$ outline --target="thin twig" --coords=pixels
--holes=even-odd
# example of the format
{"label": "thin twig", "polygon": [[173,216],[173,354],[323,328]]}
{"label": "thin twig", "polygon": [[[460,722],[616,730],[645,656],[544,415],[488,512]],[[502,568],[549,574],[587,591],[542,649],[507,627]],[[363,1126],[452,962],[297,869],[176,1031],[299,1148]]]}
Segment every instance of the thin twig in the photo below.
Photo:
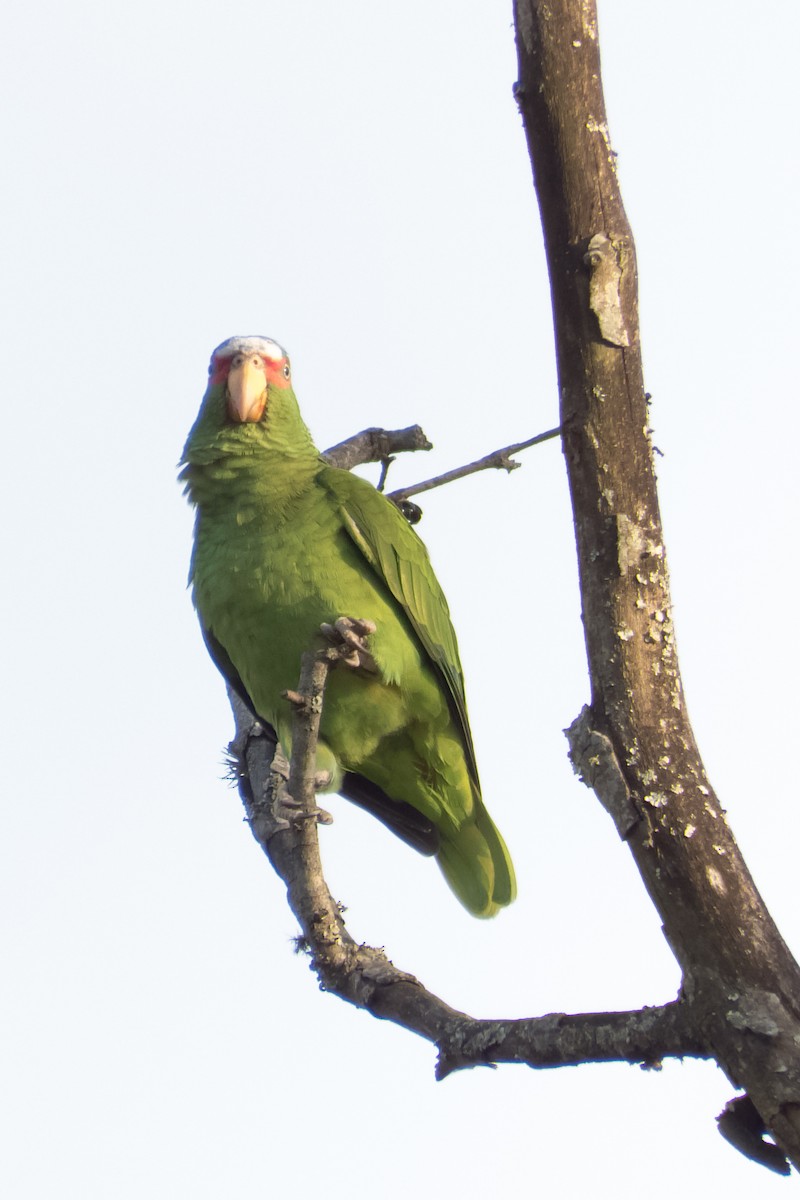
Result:
{"label": "thin twig", "polygon": [[384,491],[389,469],[391,465],[395,460],[395,456],[390,456],[383,459],[381,465],[381,472],[378,483],[376,486],[376,490],[382,494]]}
{"label": "thin twig", "polygon": [[510,445],[494,451],[478,460],[440,475],[411,486],[402,488],[388,494],[388,498],[397,503],[404,501],[410,497],[454,481],[485,469],[503,469],[509,472],[518,468],[521,464],[513,460],[511,456],[537,444],[561,436],[561,426],[545,432],[523,442]]}

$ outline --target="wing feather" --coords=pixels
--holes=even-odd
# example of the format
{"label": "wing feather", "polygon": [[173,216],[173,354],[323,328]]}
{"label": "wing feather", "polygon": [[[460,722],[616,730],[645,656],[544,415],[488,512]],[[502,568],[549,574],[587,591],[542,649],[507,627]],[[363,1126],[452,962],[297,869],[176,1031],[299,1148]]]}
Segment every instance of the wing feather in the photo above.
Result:
{"label": "wing feather", "polygon": [[462,738],[471,774],[477,788],[478,780],[474,749],[467,714],[463,675],[456,639],[446,599],[434,573],[424,544],[393,503],[376,490],[369,482],[346,471],[331,467],[322,471],[318,480],[337,501],[343,525],[369,565],[383,582],[403,610],[429,659],[441,678]]}

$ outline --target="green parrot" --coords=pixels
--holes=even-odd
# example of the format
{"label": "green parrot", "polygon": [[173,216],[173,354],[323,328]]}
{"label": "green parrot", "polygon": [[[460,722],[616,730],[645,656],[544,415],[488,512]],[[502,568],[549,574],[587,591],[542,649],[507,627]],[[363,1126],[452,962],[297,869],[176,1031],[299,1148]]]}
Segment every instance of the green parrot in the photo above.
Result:
{"label": "green parrot", "polygon": [[[266,337],[232,337],[216,348],[211,358],[208,387],[183,453],[181,476],[196,517],[190,580],[203,634],[214,661],[257,718],[271,726],[288,754],[291,746],[291,709],[281,693],[297,686],[301,656],[324,625],[334,625],[340,616],[357,620],[343,623],[360,648],[355,667],[339,666],[328,676],[316,766],[330,782],[327,786],[367,808],[415,848],[436,858],[449,885],[470,913],[487,918],[512,901],[517,889],[508,849],[482,803],[456,639],[445,600],[422,542],[395,506],[364,479],[325,463],[297,409],[287,352]],[[360,621],[375,622],[367,644],[357,636]]]}

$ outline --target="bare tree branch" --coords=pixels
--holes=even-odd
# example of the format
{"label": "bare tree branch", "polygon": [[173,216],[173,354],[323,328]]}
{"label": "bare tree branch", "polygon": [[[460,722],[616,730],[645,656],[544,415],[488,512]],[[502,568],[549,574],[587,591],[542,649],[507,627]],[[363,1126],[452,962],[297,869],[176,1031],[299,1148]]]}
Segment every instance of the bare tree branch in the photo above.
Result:
{"label": "bare tree branch", "polygon": [[348,438],[325,451],[323,457],[333,466],[348,470],[358,465],[373,462],[385,462],[397,453],[429,450],[433,447],[418,424],[399,430],[390,431],[375,427],[370,427]]}
{"label": "bare tree branch", "polygon": [[[517,91],[538,194],[553,297],[564,451],[572,497],[592,698],[569,730],[571,758],[585,782],[595,790],[631,851],[684,976],[678,1001],[629,1013],[558,1015],[510,1021],[475,1021],[431,993],[379,951],[354,941],[323,878],[317,834],[314,755],[330,652],[307,654],[294,704],[294,753],[287,786],[294,806],[279,805],[280,780],[272,770],[275,743],[234,696],[238,733],[232,748],[251,829],[281,878],[323,988],[439,1045],[438,1077],[477,1063],[520,1062],[539,1067],[591,1061],[657,1062],[667,1056],[713,1057],[745,1096],[737,1097],[720,1116],[720,1129],[742,1151],[780,1173],[789,1170],[784,1152],[800,1166],[800,970],[783,942],[748,872],[703,767],[686,711],[677,658],[640,353],[634,244],[617,183],[604,109],[594,0],[514,0],[520,76]],[[396,451],[429,447],[420,429],[401,431],[366,430],[327,453],[337,466],[389,460]],[[509,455],[559,432],[555,430],[393,495],[399,500],[487,467],[514,468]]]}
{"label": "bare tree branch", "polygon": [[581,741],[594,736],[605,767],[596,777],[585,771],[630,848],[683,973],[683,994],[690,998],[698,1025],[728,1077],[746,1090],[773,1137],[800,1166],[800,973],[755,887],[704,770],[688,718],[678,666],[640,352],[634,243],[620,195],[604,106],[594,0],[514,0],[520,78],[516,94],[524,124],[539,203],[552,292],[565,455],[574,511],[584,624],[592,691],[591,706],[582,722]]}
{"label": "bare tree branch", "polygon": [[768,1131],[757,1109],[748,1095],[736,1097],[728,1103],[717,1118],[719,1131],[726,1140],[748,1158],[783,1176],[791,1175],[791,1166],[782,1151],[774,1144],[765,1140],[765,1135]]}
{"label": "bare tree branch", "polygon": [[[348,470],[365,463],[382,462],[383,468],[377,490],[383,491],[389,466],[394,460],[396,454],[409,451],[428,450],[433,447],[418,424],[400,430],[390,431],[377,427],[368,428],[352,436],[323,452],[322,457],[333,466]],[[496,450],[475,461],[426,480],[391,492],[387,495],[415,524],[421,514],[415,507],[407,504],[408,498],[487,469],[502,469],[510,472],[521,466],[512,456],[528,448],[559,436],[562,432],[560,427]]]}
{"label": "bare tree branch", "polygon": [[669,1056],[707,1057],[709,1052],[697,1036],[690,1008],[685,1001],[629,1012],[548,1015],[518,1020],[476,1020],[446,1004],[412,975],[395,967],[383,951],[356,942],[346,927],[341,907],[332,897],[323,875],[316,818],[315,755],[326,679],[338,656],[328,648],[304,654],[298,690],[286,695],[293,708],[293,749],[287,784],[295,815],[278,799],[285,781],[274,769],[275,744],[235,693],[230,693],[238,730],[231,748],[251,832],[286,885],[288,902],[301,928],[301,942],[324,989],[382,1019],[388,1019],[436,1044],[438,1048],[437,1078],[477,1064],[520,1063],[539,1068],[590,1062],[621,1061],[654,1065]]}
{"label": "bare tree branch", "polygon": [[417,484],[402,488],[388,494],[388,498],[400,505],[410,497],[449,483],[486,469],[505,469],[508,473],[522,465],[514,460],[511,456],[528,448],[559,436],[561,432],[560,427],[545,432],[522,442],[510,445],[494,451],[478,460]]}

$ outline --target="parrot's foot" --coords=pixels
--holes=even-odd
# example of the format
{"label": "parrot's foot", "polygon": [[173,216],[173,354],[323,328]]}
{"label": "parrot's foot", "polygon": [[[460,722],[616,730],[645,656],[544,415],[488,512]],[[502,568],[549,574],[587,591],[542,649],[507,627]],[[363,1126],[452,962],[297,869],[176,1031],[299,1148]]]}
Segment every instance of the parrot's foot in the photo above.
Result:
{"label": "parrot's foot", "polygon": [[289,777],[290,765],[289,761],[284,753],[280,741],[276,745],[270,768],[271,773],[278,776],[282,781],[287,781]]}
{"label": "parrot's foot", "polygon": [[[273,791],[272,814],[279,829],[286,829],[304,819],[315,819],[319,824],[328,825],[333,823],[333,815],[316,806],[308,812],[302,810],[300,803],[293,798],[288,789],[289,771],[290,765],[279,746],[276,751],[271,768],[273,776]],[[315,790],[322,790],[331,783],[332,774],[328,771],[320,771],[315,774],[314,783]]]}
{"label": "parrot's foot", "polygon": [[377,630],[375,623],[369,620],[340,616],[333,625],[324,622],[320,627],[323,635],[337,651],[342,662],[349,667],[361,669],[376,675],[378,671],[376,663],[366,644],[366,639]]}
{"label": "parrot's foot", "polygon": [[287,828],[298,825],[305,820],[313,820],[322,825],[329,825],[333,823],[333,817],[329,812],[316,806],[310,810],[306,810],[289,792],[286,783],[281,782],[276,790],[272,808],[274,818],[279,828]]}

